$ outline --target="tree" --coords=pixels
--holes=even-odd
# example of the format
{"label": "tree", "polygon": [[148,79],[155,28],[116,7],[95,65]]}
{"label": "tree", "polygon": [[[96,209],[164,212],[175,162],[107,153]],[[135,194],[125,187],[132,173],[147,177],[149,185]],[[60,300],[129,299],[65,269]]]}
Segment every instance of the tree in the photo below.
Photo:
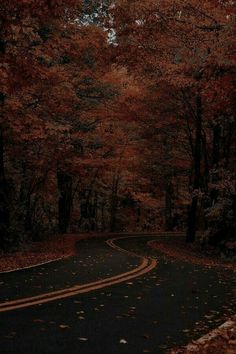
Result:
{"label": "tree", "polygon": [[[45,62],[45,58],[40,57],[44,40],[50,33],[44,25],[48,20],[52,23],[70,21],[78,15],[79,5],[78,1],[68,0],[62,4],[61,1],[40,1],[36,3],[31,0],[22,2],[20,1],[14,1],[8,2],[4,0],[1,4],[1,17],[0,21],[1,31],[0,45],[1,49],[1,88],[0,92],[1,102],[1,120],[0,125],[1,147],[0,151],[1,155],[0,177],[1,181],[0,186],[0,210],[1,246],[4,246],[7,241],[9,228],[11,225],[9,184],[6,175],[6,156],[9,144],[12,147],[15,141],[19,142],[21,140],[29,144],[30,141],[43,139],[43,121],[41,115],[42,114],[41,95],[45,95],[44,89],[57,81],[60,75],[57,76],[54,71],[49,69],[49,62]],[[30,213],[28,209],[26,219],[28,219],[26,225],[30,226],[29,215]],[[32,110],[38,106],[36,110],[36,116]],[[42,86],[43,80],[46,80],[46,85]],[[29,209],[29,197],[27,203]]]}
{"label": "tree", "polygon": [[[192,200],[189,209],[189,216],[188,229],[186,238],[187,242],[193,242],[195,237],[199,196],[206,192],[203,180],[208,178],[203,173],[203,164],[205,164],[205,171],[207,175],[207,162],[206,150],[204,163],[202,152],[208,136],[207,125],[217,117],[219,112],[214,112],[208,103],[208,95],[212,95],[207,89],[210,78],[212,84],[217,86],[219,74],[215,74],[220,71],[222,75],[228,77],[228,71],[233,65],[231,53],[232,33],[234,18],[234,10],[231,2],[207,1],[200,5],[197,1],[186,2],[178,1],[169,1],[165,2],[147,1],[140,2],[136,1],[129,2],[122,0],[117,3],[112,12],[114,19],[114,26],[116,31],[117,51],[116,61],[130,63],[130,70],[135,70],[136,75],[141,75],[152,82],[157,91],[162,89],[163,83],[171,88],[169,99],[175,102],[176,111],[177,115],[185,115],[185,121],[183,121],[183,129],[189,132],[189,140],[192,153],[192,175],[191,190]],[[226,89],[231,93],[231,83]],[[174,98],[172,91],[177,93]],[[130,61],[126,61],[129,54]],[[170,103],[166,100],[166,106]],[[218,86],[216,91],[220,91]]]}

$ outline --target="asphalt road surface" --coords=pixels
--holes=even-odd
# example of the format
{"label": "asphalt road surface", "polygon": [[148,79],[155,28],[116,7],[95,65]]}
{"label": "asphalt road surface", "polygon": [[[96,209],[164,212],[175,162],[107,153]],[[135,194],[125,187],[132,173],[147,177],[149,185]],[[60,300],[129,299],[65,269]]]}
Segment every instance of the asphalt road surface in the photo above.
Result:
{"label": "asphalt road surface", "polygon": [[113,244],[120,248],[113,248],[102,239],[94,239],[78,242],[78,256],[30,269],[0,275],[0,354],[114,354],[165,353],[168,348],[178,345],[183,345],[205,333],[222,323],[223,316],[235,312],[234,290],[235,280],[233,272],[175,261],[147,247],[147,242],[153,239],[153,235],[115,240]]}

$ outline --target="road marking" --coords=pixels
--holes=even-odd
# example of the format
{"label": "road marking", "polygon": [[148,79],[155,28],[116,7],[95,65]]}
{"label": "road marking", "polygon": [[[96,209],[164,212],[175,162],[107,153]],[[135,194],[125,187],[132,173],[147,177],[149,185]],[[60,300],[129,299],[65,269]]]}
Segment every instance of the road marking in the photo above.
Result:
{"label": "road marking", "polygon": [[15,304],[18,304],[26,302],[30,302],[33,300],[38,300],[53,296],[62,295],[65,293],[68,293],[83,289],[88,287],[95,286],[102,283],[109,281],[118,280],[116,279],[122,278],[127,275],[138,272],[143,269],[148,265],[148,260],[144,260],[139,267],[136,268],[131,271],[126,272],[112,277],[107,278],[97,281],[80,285],[76,285],[72,287],[60,290],[45,293],[31,297],[24,298],[22,299],[14,300],[2,303],[0,303],[0,309],[3,307]]}
{"label": "road marking", "polygon": [[[160,232],[140,233],[113,233],[113,235],[122,236],[124,236],[122,238],[130,237],[128,238],[147,237],[151,236],[154,237],[160,237],[179,236],[183,236],[186,234],[183,232],[179,232],[173,231],[175,232],[158,231]],[[2,271],[0,271],[0,275],[3,274],[11,273],[19,271],[24,270],[30,269],[46,265],[50,263],[57,262],[71,257],[71,255],[66,255],[61,257],[47,261],[28,266]],[[78,239],[78,241],[86,239],[86,236],[85,238]],[[93,237],[93,236],[87,238],[88,239],[94,238]],[[108,233],[107,236],[109,235]]]}
{"label": "road marking", "polygon": [[[85,293],[96,290],[113,285],[130,280],[134,278],[142,275],[145,274],[155,268],[157,264],[157,260],[152,260],[150,264],[146,267],[140,271],[134,274],[124,277],[120,278],[116,280],[109,281],[92,286],[88,286],[82,289],[80,289],[66,293],[60,295],[43,298],[39,300],[33,300],[29,302],[22,303],[10,306],[9,305],[0,309],[0,312],[4,312],[21,308],[29,307],[35,305],[46,303],[57,300]],[[106,279],[109,280],[109,278]]]}
{"label": "road marking", "polygon": [[130,251],[123,249],[113,243],[115,241],[124,237],[119,238],[114,238],[111,240],[106,241],[109,246],[121,252],[130,254],[142,260],[142,263],[136,268],[130,271],[111,277],[101,280],[81,285],[77,285],[72,287],[35,296],[6,302],[0,304],[0,312],[4,312],[27,307],[41,304],[49,302],[88,292],[99,289],[126,281],[142,275],[150,271],[155,268],[157,264],[157,260],[152,258],[147,258],[136,254]]}

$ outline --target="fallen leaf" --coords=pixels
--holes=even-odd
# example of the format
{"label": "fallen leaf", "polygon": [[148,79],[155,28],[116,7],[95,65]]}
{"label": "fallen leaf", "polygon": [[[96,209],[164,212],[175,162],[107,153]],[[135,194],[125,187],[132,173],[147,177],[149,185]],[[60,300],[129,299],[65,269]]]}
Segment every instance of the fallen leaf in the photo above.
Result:
{"label": "fallen leaf", "polygon": [[45,321],[41,319],[34,319],[33,322],[38,323],[44,323]]}
{"label": "fallen leaf", "polygon": [[69,325],[66,325],[62,324],[58,326],[62,329],[70,328],[69,327]]}
{"label": "fallen leaf", "polygon": [[124,339],[120,339],[120,344],[127,344],[128,342]]}

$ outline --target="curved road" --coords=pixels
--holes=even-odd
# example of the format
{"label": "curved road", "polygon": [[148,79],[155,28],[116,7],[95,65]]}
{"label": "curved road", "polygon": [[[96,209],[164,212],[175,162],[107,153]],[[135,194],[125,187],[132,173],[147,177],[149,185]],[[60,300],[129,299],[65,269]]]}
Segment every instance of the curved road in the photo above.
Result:
{"label": "curved road", "polygon": [[185,344],[192,338],[196,338],[221,322],[222,315],[229,314],[235,310],[233,291],[235,281],[233,271],[222,271],[171,260],[146,246],[146,243],[154,238],[153,236],[129,237],[105,241],[98,239],[78,242],[78,255],[69,259],[29,269],[6,274],[0,274],[0,354],[42,354],[46,353],[65,354],[75,353],[82,354],[113,354],[165,353],[168,347]]}

